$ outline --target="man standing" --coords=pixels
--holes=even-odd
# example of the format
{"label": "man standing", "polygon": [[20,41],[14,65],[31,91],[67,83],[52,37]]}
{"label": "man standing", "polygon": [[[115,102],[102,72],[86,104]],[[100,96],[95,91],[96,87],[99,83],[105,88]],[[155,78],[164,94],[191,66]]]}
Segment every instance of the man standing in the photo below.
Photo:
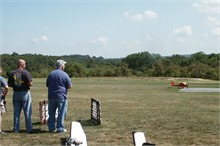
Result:
{"label": "man standing", "polygon": [[[57,65],[55,70],[54,70],[49,74],[47,78],[46,85],[48,88],[48,109],[49,115],[48,124],[48,128],[50,132],[57,132],[59,133],[66,132],[64,121],[65,115],[67,111],[67,98],[68,88],[69,90],[72,86],[72,84],[71,80],[66,72],[64,72],[64,70],[66,62],[62,60],[57,60],[56,65]],[[55,117],[56,111],[58,108],[58,112],[57,123]]]}
{"label": "man standing", "polygon": [[4,133],[1,128],[2,128],[2,113],[5,112],[6,108],[5,110],[4,104],[6,104],[3,102],[7,101],[5,99],[7,95],[8,91],[8,85],[4,77],[1,76],[3,70],[0,66],[0,109],[1,107],[0,112],[0,134],[4,134]]}
{"label": "man standing", "polygon": [[32,99],[29,89],[30,91],[30,86],[32,86],[32,78],[30,74],[26,69],[25,71],[26,63],[23,59],[19,59],[17,64],[18,68],[10,73],[8,79],[8,85],[13,88],[13,99],[14,117],[14,126],[13,131],[15,132],[19,132],[20,130],[20,115],[22,108],[24,113],[25,119],[26,131],[29,133],[33,132],[32,131]]}

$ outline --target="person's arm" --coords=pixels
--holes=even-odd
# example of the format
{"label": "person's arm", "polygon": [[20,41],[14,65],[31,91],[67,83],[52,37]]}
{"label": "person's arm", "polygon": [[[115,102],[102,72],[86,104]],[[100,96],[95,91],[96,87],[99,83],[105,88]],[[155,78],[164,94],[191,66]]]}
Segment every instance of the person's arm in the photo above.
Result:
{"label": "person's arm", "polygon": [[71,77],[70,79],[67,73],[67,88],[70,89],[72,88],[72,86]]}
{"label": "person's arm", "polygon": [[6,97],[8,92],[8,88],[10,87],[6,86],[4,88],[4,97]]}
{"label": "person's arm", "polygon": [[46,87],[50,86],[49,85],[49,80],[48,82],[49,78],[49,74],[46,81]]}
{"label": "person's arm", "polygon": [[31,75],[27,70],[25,73],[25,74],[27,82],[27,84],[30,88],[33,84],[33,83]]}
{"label": "person's arm", "polygon": [[8,77],[8,85],[9,87],[13,87],[12,80],[12,78],[10,74]]}
{"label": "person's arm", "polygon": [[31,81],[32,82],[28,82],[28,85],[29,87],[32,86],[33,82]]}
{"label": "person's arm", "polygon": [[72,87],[72,85],[68,86],[68,89],[71,89]]}

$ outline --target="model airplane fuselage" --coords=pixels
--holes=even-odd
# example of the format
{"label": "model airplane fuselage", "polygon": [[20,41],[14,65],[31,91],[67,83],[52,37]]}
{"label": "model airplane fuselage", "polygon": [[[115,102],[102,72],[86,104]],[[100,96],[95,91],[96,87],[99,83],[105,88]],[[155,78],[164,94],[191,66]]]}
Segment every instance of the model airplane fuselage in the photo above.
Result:
{"label": "model airplane fuselage", "polygon": [[173,82],[171,82],[171,86],[178,86],[182,88],[186,87],[187,89],[189,85],[187,84],[185,83],[187,82],[183,82],[176,84]]}

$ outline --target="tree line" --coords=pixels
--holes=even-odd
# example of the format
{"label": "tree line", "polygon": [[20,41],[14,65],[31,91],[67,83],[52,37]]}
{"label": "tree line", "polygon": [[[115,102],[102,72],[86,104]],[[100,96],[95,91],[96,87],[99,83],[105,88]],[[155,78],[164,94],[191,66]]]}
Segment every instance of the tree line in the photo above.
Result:
{"label": "tree line", "polygon": [[48,76],[48,75],[55,67],[56,60],[61,59],[68,61],[66,65],[65,70],[69,75],[71,77],[113,77],[124,76],[129,77],[129,76],[152,77],[176,77],[199,78],[208,79],[219,80],[219,54],[211,53],[213,54],[206,54],[203,52],[198,52],[194,54],[188,55],[182,55],[174,54],[174,55],[165,57],[158,54],[151,54],[148,52],[143,52],[131,54],[123,58],[110,59],[106,59],[102,57],[91,57],[88,55],[72,55],[56,56],[52,56],[37,54],[19,54],[14,52],[13,54],[3,54],[0,56],[1,62],[1,66],[4,70],[3,76],[7,77],[8,73],[17,68],[17,60],[21,58],[25,60],[27,64],[27,70],[31,73],[33,78],[43,78]]}

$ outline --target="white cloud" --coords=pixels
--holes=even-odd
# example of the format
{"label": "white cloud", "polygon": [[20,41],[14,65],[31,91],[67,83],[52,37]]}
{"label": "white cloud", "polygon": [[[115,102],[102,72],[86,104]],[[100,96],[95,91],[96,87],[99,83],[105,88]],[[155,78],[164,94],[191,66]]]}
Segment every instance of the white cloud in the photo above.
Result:
{"label": "white cloud", "polygon": [[220,27],[216,27],[212,29],[212,35],[215,36],[220,37]]}
{"label": "white cloud", "polygon": [[[193,3],[193,7],[197,9],[200,12],[211,15],[215,15],[218,14],[219,16],[220,10],[220,0],[200,0],[200,1]],[[210,27],[211,27],[211,35],[216,36],[218,37],[219,35],[219,31],[220,23],[219,18],[211,16],[209,16],[205,19],[205,23]]]}
{"label": "white cloud", "polygon": [[192,27],[190,26],[182,26],[184,27],[174,29],[173,31],[175,35],[182,37],[185,36],[191,36],[193,34],[192,29]]}
{"label": "white cloud", "polygon": [[36,43],[40,41],[36,38],[33,38],[32,41],[34,43]]}
{"label": "white cloud", "polygon": [[38,38],[42,41],[48,41],[48,37],[45,35],[41,36]]}
{"label": "white cloud", "polygon": [[208,18],[207,16],[206,22],[208,25],[213,26],[219,26],[219,20],[215,17],[209,16]]}
{"label": "white cloud", "polygon": [[148,44],[153,41],[150,40],[146,40],[149,38],[146,38],[142,40],[137,39],[131,40],[126,40],[122,41],[121,46],[122,44],[122,48],[126,48],[130,49],[134,50],[132,49],[137,49],[138,52],[138,50],[141,51],[141,49],[145,48],[146,45],[150,45]]}
{"label": "white cloud", "polygon": [[184,39],[180,37],[179,37],[175,40],[179,43],[184,43]]}
{"label": "white cloud", "polygon": [[158,16],[159,15],[155,12],[150,10],[148,10],[144,12],[144,16],[147,18],[157,18]]}
{"label": "white cloud", "polygon": [[68,41],[67,46],[75,46],[77,44],[73,42],[69,42]]}
{"label": "white cloud", "polygon": [[205,33],[200,36],[203,38],[207,38],[209,36],[207,35],[209,34]]}
{"label": "white cloud", "polygon": [[106,46],[109,41],[109,39],[107,37],[103,36],[97,38],[96,39],[91,41],[93,44],[99,45]]}
{"label": "white cloud", "polygon": [[144,16],[141,14],[135,14],[137,15],[130,16],[130,20],[132,20],[143,21],[144,20]]}
{"label": "white cloud", "polygon": [[129,13],[128,12],[124,12],[124,15],[127,17],[129,17]]}
{"label": "white cloud", "polygon": [[141,42],[140,40],[134,40],[134,44],[138,45],[142,43]]}
{"label": "white cloud", "polygon": [[49,40],[47,36],[45,35],[43,35],[32,39],[32,43],[45,42],[47,42]]}
{"label": "white cloud", "polygon": [[151,36],[147,34],[146,33],[146,37],[147,41],[152,41],[153,40]]}
{"label": "white cloud", "polygon": [[194,8],[195,8],[199,11],[204,13],[213,14],[218,14],[219,12],[219,7],[220,1],[218,0],[201,0],[198,2],[196,2],[192,4]]}
{"label": "white cloud", "polygon": [[155,12],[151,10],[148,10],[143,13],[131,15],[127,12],[124,13],[125,17],[126,17],[131,20],[142,21],[149,19],[153,19],[158,17],[158,14]]}
{"label": "white cloud", "polygon": [[209,16],[208,18],[207,16],[206,23],[210,28],[211,26],[210,30],[211,28],[210,32],[211,30],[211,35],[218,37],[220,36],[219,33],[220,24],[219,20],[215,17]]}

